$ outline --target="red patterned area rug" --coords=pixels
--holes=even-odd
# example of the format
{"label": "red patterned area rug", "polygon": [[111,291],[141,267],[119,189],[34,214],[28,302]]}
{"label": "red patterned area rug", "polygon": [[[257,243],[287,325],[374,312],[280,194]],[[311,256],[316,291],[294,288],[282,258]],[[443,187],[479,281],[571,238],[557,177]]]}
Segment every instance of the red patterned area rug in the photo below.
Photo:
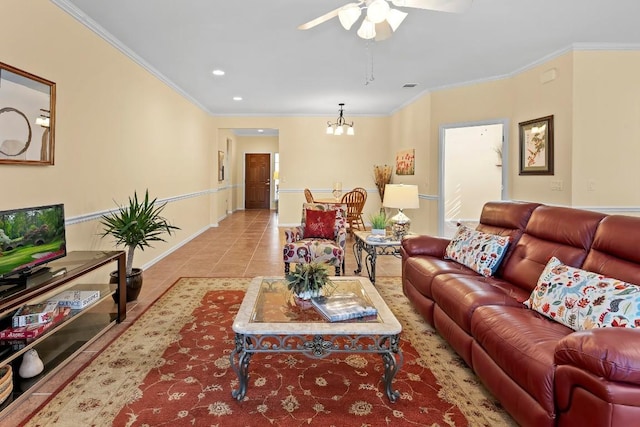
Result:
{"label": "red patterned area rug", "polygon": [[400,278],[383,278],[376,283],[380,293],[402,324],[401,346],[404,362],[393,383],[393,388],[399,390],[400,398],[394,404],[389,401],[382,382],[383,362],[379,356],[371,354],[331,355],[322,359],[313,359],[297,354],[254,355],[250,363],[248,389],[243,401],[236,401],[230,393],[238,387],[238,379],[229,362],[229,356],[234,346],[234,335],[231,326],[250,279],[185,278],[180,280],[26,423],[30,426],[66,425],[81,426],[246,426],[260,424],[280,426],[496,426],[515,425],[450,348],[413,310],[401,291]]}

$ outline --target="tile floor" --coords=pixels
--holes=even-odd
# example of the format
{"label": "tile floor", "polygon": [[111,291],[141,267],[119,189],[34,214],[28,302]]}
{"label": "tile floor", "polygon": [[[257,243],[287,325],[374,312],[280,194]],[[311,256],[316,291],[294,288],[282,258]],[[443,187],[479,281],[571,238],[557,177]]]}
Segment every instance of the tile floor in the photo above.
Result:
{"label": "tile floor", "polygon": [[[113,327],[89,346],[20,404],[0,416],[0,425],[17,425],[47,399],[62,384],[66,382],[101,350],[127,327],[164,292],[181,277],[252,277],[260,275],[275,276],[283,274],[282,249],[284,241],[284,229],[277,226],[277,215],[276,211],[260,210],[247,210],[233,213],[220,222],[218,227],[212,228],[198,236],[145,271],[143,288],[137,301],[128,303],[126,321]],[[400,260],[392,256],[380,256],[377,261],[376,276],[401,276]],[[349,236],[347,242],[346,275],[352,274],[356,264],[353,252],[353,237]]]}

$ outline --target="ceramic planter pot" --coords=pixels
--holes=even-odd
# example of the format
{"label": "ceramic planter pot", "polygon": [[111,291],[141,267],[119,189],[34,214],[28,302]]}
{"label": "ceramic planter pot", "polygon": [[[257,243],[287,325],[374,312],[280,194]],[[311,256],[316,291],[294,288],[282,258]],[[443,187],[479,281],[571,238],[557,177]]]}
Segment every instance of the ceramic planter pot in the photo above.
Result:
{"label": "ceramic planter pot", "polygon": [[386,233],[386,229],[372,229],[371,232],[372,235],[380,235],[384,236]]}
{"label": "ceramic planter pot", "polygon": [[300,292],[296,292],[295,294],[297,298],[304,300],[309,300],[313,298],[321,296],[321,290],[305,290],[307,291]]}
{"label": "ceramic planter pot", "polygon": [[[140,293],[143,283],[143,273],[142,269],[138,268],[132,268],[132,274],[126,277],[126,301],[128,302],[135,301],[138,297]],[[110,284],[118,283],[118,271],[114,271],[110,273]],[[118,289],[113,296],[114,301],[118,302]]]}

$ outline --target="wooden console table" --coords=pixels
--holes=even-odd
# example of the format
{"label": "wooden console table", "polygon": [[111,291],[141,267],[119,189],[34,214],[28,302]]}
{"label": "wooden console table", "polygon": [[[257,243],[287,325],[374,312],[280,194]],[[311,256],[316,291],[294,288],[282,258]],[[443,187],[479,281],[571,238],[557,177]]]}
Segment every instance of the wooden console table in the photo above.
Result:
{"label": "wooden console table", "polygon": [[[70,315],[58,324],[52,326],[36,338],[0,341],[0,367],[11,364],[13,371],[13,394],[0,407],[0,418],[6,410],[24,400],[37,386],[51,377],[76,355],[115,324],[126,319],[126,280],[125,267],[126,259],[124,251],[71,251],[66,257],[48,264],[50,271],[33,277],[17,290],[6,296],[0,295],[0,331],[10,326],[13,314],[23,305],[42,302],[63,291],[70,290],[100,290],[100,300],[82,309],[72,310]],[[45,370],[36,377],[25,379],[20,378],[18,373],[23,354],[31,349],[36,349],[40,358],[44,362]],[[105,282],[100,284],[88,284],[79,282],[86,274],[114,262],[118,273],[118,284],[109,284],[109,273],[105,274]],[[118,288],[118,301],[114,304],[113,295]]]}

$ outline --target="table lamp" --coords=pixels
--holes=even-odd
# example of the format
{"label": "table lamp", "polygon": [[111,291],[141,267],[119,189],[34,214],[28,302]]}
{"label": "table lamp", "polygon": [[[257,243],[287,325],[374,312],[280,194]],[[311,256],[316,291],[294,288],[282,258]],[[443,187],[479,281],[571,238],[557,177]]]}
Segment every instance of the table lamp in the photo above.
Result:
{"label": "table lamp", "polygon": [[399,241],[409,232],[410,224],[410,220],[403,212],[404,209],[414,209],[419,208],[419,202],[418,189],[417,185],[391,184],[387,184],[385,187],[383,207],[388,208],[398,208],[398,213],[390,219],[392,226],[393,237]]}

